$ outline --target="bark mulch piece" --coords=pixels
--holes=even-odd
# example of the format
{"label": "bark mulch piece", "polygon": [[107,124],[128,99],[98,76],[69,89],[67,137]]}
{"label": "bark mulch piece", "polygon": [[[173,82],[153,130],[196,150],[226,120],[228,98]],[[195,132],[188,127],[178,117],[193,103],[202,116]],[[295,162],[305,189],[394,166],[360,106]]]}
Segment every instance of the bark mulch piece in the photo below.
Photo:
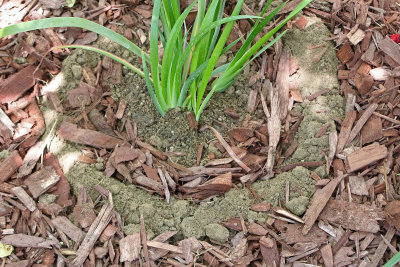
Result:
{"label": "bark mulch piece", "polygon": [[60,176],[56,173],[56,170],[51,166],[47,166],[49,167],[45,167],[38,171],[30,175],[25,179],[24,184],[28,186],[28,189],[34,198],[38,198],[41,195],[47,191],[53,186],[60,180]]}
{"label": "bark mulch piece", "polygon": [[[289,83],[288,77],[301,68],[279,41],[273,47],[274,52],[255,60],[257,74],[250,73],[250,90],[247,111],[254,116],[231,128],[230,136],[224,138],[210,125],[218,140],[215,145],[227,158],[215,159],[213,154],[208,155],[211,160],[206,165],[187,168],[169,161],[167,154],[141,140],[136,123],[125,119],[127,103],[123,101],[115,102],[107,88],[107,82],[119,84],[123,76],[122,65],[107,58],[99,61],[95,70],[85,66],[82,71],[83,80],[78,87],[68,92],[68,100],[62,103],[55,93],[43,92],[39,80],[48,78],[43,71],[29,64],[40,62],[47,72],[56,74],[65,51],[61,50],[46,51],[52,46],[68,43],[85,44],[96,39],[98,34],[84,32],[79,29],[48,29],[35,32],[17,42],[7,38],[0,40],[0,112],[0,148],[10,150],[11,154],[0,162],[0,218],[2,242],[16,247],[14,253],[6,259],[5,266],[52,265],[86,266],[100,264],[108,265],[179,266],[183,265],[216,266],[318,266],[381,266],[398,251],[399,209],[400,137],[399,130],[400,102],[398,92],[400,80],[400,46],[391,36],[399,30],[399,7],[389,1],[376,0],[367,2],[333,0],[326,3],[312,2],[296,20],[289,23],[287,28],[295,27],[300,30],[310,26],[312,15],[321,18],[333,33],[330,39],[337,46],[339,63],[338,76],[342,95],[346,98],[346,117],[333,118],[339,130],[331,132],[325,121],[315,137],[329,136],[329,148],[320,152],[326,156],[324,161],[298,162],[279,167],[297,148],[296,134],[303,117],[291,110],[294,102],[319,101],[320,95],[330,95],[329,89],[323,89],[304,100],[296,83]],[[73,120],[76,124],[64,121],[57,132],[60,137],[82,145],[82,162],[95,163],[100,156],[106,164],[104,171],[108,179],[119,179],[165,197],[167,203],[173,195],[181,199],[190,198],[196,202],[222,195],[242,182],[254,198],[253,211],[269,213],[265,222],[246,221],[241,214],[221,224],[235,232],[226,244],[205,240],[200,241],[192,237],[176,242],[168,242],[177,232],[167,232],[147,241],[144,217],[140,215],[140,233],[123,236],[124,219],[114,211],[110,192],[98,185],[93,188],[109,200],[101,207],[102,199],[92,200],[83,188],[75,201],[70,194],[70,187],[55,156],[46,152],[46,141],[39,141],[46,128],[40,107],[42,94],[47,96],[54,110],[60,113],[78,114]],[[61,16],[82,16],[96,21],[144,44],[153,6],[137,0],[123,0],[121,5],[89,1],[75,6],[73,10],[64,10],[60,4],[40,0],[42,8],[53,8],[49,14]],[[274,203],[263,202],[250,185],[258,179],[273,179],[274,174],[291,170],[297,166],[309,168],[315,181],[316,191],[303,219],[282,208],[270,206]],[[326,43],[309,45],[314,63],[323,61],[327,50]],[[34,2],[26,4],[13,20],[29,19],[35,16]],[[291,1],[279,12],[275,23],[279,23],[301,0]],[[244,5],[243,13],[254,15],[266,2]],[[235,30],[241,36],[249,30],[250,23],[244,20],[237,23]],[[53,204],[39,201],[46,192],[57,197]],[[193,113],[188,118],[192,130],[205,129],[194,120]],[[224,112],[234,120],[240,117],[234,106]],[[197,162],[204,160],[205,144],[199,146]],[[17,7],[7,2],[0,4],[0,12],[4,17],[4,9]],[[26,58],[28,64],[15,63],[17,57]],[[316,175],[318,167],[325,170],[326,176]],[[129,28],[120,30],[121,21]],[[39,159],[44,155],[43,167]],[[181,1],[182,6],[187,6],[187,1]],[[287,190],[286,201],[291,200]],[[66,257],[69,252],[76,255]]]}
{"label": "bark mulch piece", "polygon": [[2,161],[0,163],[0,183],[7,181],[18,169],[23,163],[23,161],[21,157],[18,152],[19,151],[13,151],[9,156]]}
{"label": "bark mulch piece", "polygon": [[340,224],[344,229],[348,229],[356,231],[360,231],[374,233],[378,232],[380,228],[378,221],[383,220],[384,216],[383,211],[377,208],[372,207],[368,204],[364,205],[362,204],[350,203],[346,201],[336,200],[329,200],[329,201],[321,214],[320,213],[319,219],[327,222]]}
{"label": "bark mulch piece", "polygon": [[33,87],[37,80],[41,79],[43,75],[43,72],[32,65],[30,65],[13,75],[8,78],[7,80],[3,81],[0,87],[0,102],[1,104],[13,102],[23,95],[26,92]]}
{"label": "bark mulch piece", "polygon": [[99,148],[107,148],[109,149],[122,144],[123,140],[92,130],[78,128],[78,126],[74,124],[63,121],[57,131],[57,133],[60,137],[72,142],[93,146]]}
{"label": "bark mulch piece", "polygon": [[336,178],[332,180],[323,188],[319,189],[315,192],[310,205],[305,214],[304,217],[305,224],[302,231],[303,234],[307,234],[311,229],[313,225],[322,211],[325,207],[329,200],[333,192],[337,186],[343,178],[343,175],[341,175]]}
{"label": "bark mulch piece", "polygon": [[356,151],[347,156],[346,161],[346,168],[349,173],[356,171],[369,165],[375,162],[385,158],[387,157],[388,153],[387,147],[378,143],[377,144],[376,142],[372,144],[364,147],[359,150]]}

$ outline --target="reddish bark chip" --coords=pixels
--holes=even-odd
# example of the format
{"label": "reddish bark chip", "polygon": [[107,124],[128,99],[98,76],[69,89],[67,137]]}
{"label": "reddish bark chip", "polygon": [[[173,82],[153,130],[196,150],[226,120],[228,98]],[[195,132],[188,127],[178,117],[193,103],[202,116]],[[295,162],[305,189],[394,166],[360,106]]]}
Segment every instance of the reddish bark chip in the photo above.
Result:
{"label": "reddish bark chip", "polygon": [[37,198],[44,193],[53,186],[60,180],[60,176],[57,174],[55,169],[51,166],[47,166],[36,172],[30,175],[24,182],[27,185],[30,192],[34,198]]}
{"label": "reddish bark chip", "polygon": [[270,266],[278,266],[280,261],[279,252],[277,246],[277,244],[275,240],[267,237],[263,235],[260,239],[260,244],[261,254],[264,261],[271,264]]}
{"label": "reddish bark chip", "polygon": [[368,93],[372,87],[374,83],[374,79],[371,75],[367,74],[356,74],[355,78],[354,79],[355,85],[361,95],[364,95]]}
{"label": "reddish bark chip", "polygon": [[394,227],[399,231],[400,231],[400,201],[396,200],[394,201],[389,202],[385,209],[385,214],[386,220],[389,224],[390,225]]}
{"label": "reddish bark chip", "polygon": [[348,62],[354,57],[354,53],[349,43],[345,43],[340,49],[337,54],[338,59],[344,64]]}
{"label": "reddish bark chip", "polygon": [[13,151],[8,157],[1,162],[0,163],[0,183],[4,182],[12,176],[22,164],[23,163],[22,159],[19,154],[18,151]]}
{"label": "reddish bark chip", "polygon": [[357,72],[359,74],[367,74],[371,71],[372,67],[368,64],[366,63],[364,61],[358,69]]}
{"label": "reddish bark chip", "polygon": [[9,103],[16,100],[20,97],[34,85],[36,80],[41,78],[43,74],[40,70],[36,70],[36,66],[31,65],[21,70],[17,73],[11,76],[3,82],[0,88],[0,104]]}
{"label": "reddish bark chip", "polygon": [[380,228],[378,222],[378,221],[383,219],[384,215],[382,211],[375,207],[369,205],[363,204],[359,204],[346,201],[336,200],[331,199],[328,203],[322,213],[320,214],[319,219],[331,223],[341,225],[343,228],[352,230],[357,231],[369,232],[374,233],[378,232]]}
{"label": "reddish bark chip", "polygon": [[387,146],[381,145],[380,144],[376,142],[372,144],[362,148],[361,149],[354,152],[349,155],[346,160],[346,168],[348,172],[348,173],[356,171],[364,167],[368,166],[368,165],[384,158],[388,155],[388,151],[386,147]]}
{"label": "reddish bark chip", "polygon": [[76,88],[67,92],[69,102],[72,107],[76,107],[80,108],[84,106],[90,105],[92,101],[95,101],[100,95],[100,91],[96,88],[86,83],[83,82]]}
{"label": "reddish bark chip", "polygon": [[303,100],[300,90],[290,90],[290,93],[293,98],[294,101],[297,102],[302,103],[303,101]]}
{"label": "reddish bark chip", "polygon": [[297,28],[301,30],[305,28],[307,26],[308,22],[308,20],[303,16],[300,17],[300,18],[296,20],[295,24]]}
{"label": "reddish bark chip", "polygon": [[58,196],[55,202],[59,205],[63,207],[67,207],[72,205],[72,202],[70,194],[70,186],[68,181],[64,175],[59,163],[57,157],[50,153],[47,153],[44,158],[44,166],[52,166],[60,177],[59,181],[56,185],[56,189],[51,193],[57,196]]}
{"label": "reddish bark chip", "polygon": [[258,212],[268,212],[270,209],[270,203],[266,202],[264,202],[260,203],[251,205],[251,209]]}
{"label": "reddish bark chip", "polygon": [[251,137],[254,136],[254,131],[252,128],[238,127],[236,128],[234,128],[231,133],[232,133],[232,137],[237,141],[240,142],[244,142]]}
{"label": "reddish bark chip", "polygon": [[383,135],[382,122],[380,117],[373,115],[372,115],[368,120],[361,130],[361,137],[362,145],[366,144],[371,143],[380,139]]}
{"label": "reddish bark chip", "polygon": [[227,192],[231,189],[232,185],[232,174],[230,171],[229,173],[223,174],[216,177],[193,189],[188,192],[191,196],[192,197],[196,199],[203,199],[207,198],[211,196],[221,195]]}
{"label": "reddish bark chip", "polygon": [[235,119],[238,119],[240,116],[236,111],[228,107],[227,109],[226,107],[225,114]]}
{"label": "reddish bark chip", "polygon": [[74,124],[67,122],[62,122],[57,132],[60,137],[72,142],[88,145],[100,148],[114,148],[115,146],[123,143],[122,139],[115,138],[96,131],[85,129],[80,129]]}

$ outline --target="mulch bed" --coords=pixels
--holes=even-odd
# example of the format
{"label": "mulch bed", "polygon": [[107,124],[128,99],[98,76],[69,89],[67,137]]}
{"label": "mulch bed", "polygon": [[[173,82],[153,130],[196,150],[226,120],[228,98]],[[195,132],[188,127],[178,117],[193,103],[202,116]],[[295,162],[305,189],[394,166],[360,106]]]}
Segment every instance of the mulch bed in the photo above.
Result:
{"label": "mulch bed", "polygon": [[[165,153],[152,146],[138,136],[136,123],[124,118],[126,103],[112,98],[105,81],[110,75],[117,81],[121,79],[121,66],[107,59],[100,60],[95,69],[83,68],[83,83],[69,92],[66,100],[61,102],[56,93],[42,91],[43,84],[60,71],[61,60],[70,52],[64,50],[48,52],[49,48],[61,44],[89,44],[96,36],[78,29],[47,29],[0,40],[0,149],[11,152],[0,160],[0,207],[1,243],[14,246],[13,253],[1,259],[6,266],[92,266],[96,265],[173,266],[335,266],[381,266],[399,251],[400,223],[400,131],[400,104],[399,91],[400,79],[399,16],[400,6],[393,1],[375,0],[368,1],[328,0],[325,5],[314,3],[304,10],[304,15],[289,23],[287,27],[305,28],[308,16],[316,16],[322,19],[331,31],[340,64],[338,72],[341,91],[346,100],[345,120],[335,119],[339,131],[329,134],[330,145],[324,162],[300,162],[281,167],[282,159],[290,156],[296,149],[295,143],[283,152],[282,143],[291,144],[302,118],[287,116],[289,101],[303,102],[297,90],[289,90],[289,76],[297,70],[289,54],[282,51],[282,43],[275,46],[276,53],[258,59],[259,74],[249,80],[254,87],[249,96],[248,113],[263,109],[265,119],[257,123],[248,120],[230,131],[229,139],[225,139],[211,125],[197,125],[190,115],[188,119],[193,130],[212,130],[218,140],[217,147],[227,157],[215,160],[212,154],[206,155],[210,160],[206,166],[188,168],[172,162]],[[104,173],[108,177],[137,185],[152,194],[163,196],[167,202],[173,196],[198,201],[223,194],[241,182],[251,191],[249,185],[258,179],[268,178],[298,166],[309,168],[326,166],[330,177],[322,180],[315,172],[316,191],[303,219],[280,207],[271,208],[269,203],[263,202],[252,206],[253,211],[272,212],[266,224],[244,221],[241,215],[221,224],[237,233],[228,244],[190,238],[174,243],[168,242],[177,232],[166,232],[150,240],[146,240],[146,229],[142,215],[140,233],[126,236],[122,232],[123,221],[113,208],[112,193],[99,186],[95,188],[107,202],[101,207],[82,190],[77,197],[71,196],[70,188],[56,157],[46,150],[48,139],[40,140],[47,126],[50,130],[53,125],[45,125],[37,98],[46,98],[59,114],[73,114],[50,132],[86,148],[79,161],[85,163],[96,163],[99,156],[105,163]],[[73,9],[61,8],[60,1],[9,1],[0,1],[0,17],[7,15],[7,23],[51,16],[72,15],[84,17],[101,23],[116,31],[122,30],[117,25],[122,23],[129,27],[121,33],[128,38],[145,42],[151,16],[151,1],[127,0],[77,3]],[[58,196],[54,202],[47,204],[37,201],[45,192]],[[295,7],[293,0],[277,17],[278,22]],[[266,102],[261,92],[262,86],[271,85],[271,96]],[[251,14],[259,9],[258,3],[245,6],[243,13]],[[249,22],[244,21],[235,28],[237,35],[245,32]],[[330,125],[324,125],[316,135],[323,136]],[[205,156],[200,145],[197,163]],[[227,109],[227,116],[237,117],[236,111]],[[307,98],[313,101],[326,90]],[[316,54],[313,60],[318,61],[322,56]],[[75,224],[71,222],[70,215],[75,217]]]}

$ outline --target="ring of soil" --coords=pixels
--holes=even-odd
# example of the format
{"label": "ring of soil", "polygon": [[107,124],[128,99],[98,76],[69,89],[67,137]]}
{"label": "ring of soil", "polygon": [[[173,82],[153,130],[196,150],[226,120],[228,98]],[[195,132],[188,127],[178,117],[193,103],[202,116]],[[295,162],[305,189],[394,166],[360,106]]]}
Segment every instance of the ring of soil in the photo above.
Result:
{"label": "ring of soil", "polygon": [[[239,184],[239,189],[233,189],[223,196],[214,198],[198,205],[186,200],[171,199],[171,203],[167,204],[164,199],[148,193],[132,184],[127,185],[113,178],[106,178],[103,173],[104,163],[100,161],[95,164],[84,164],[75,162],[80,152],[77,146],[55,137],[50,144],[50,150],[58,156],[61,165],[76,195],[82,186],[89,191],[92,199],[97,198],[92,186],[100,185],[111,191],[116,209],[123,217],[126,225],[124,229],[127,235],[140,231],[139,216],[143,214],[146,222],[148,238],[166,231],[179,230],[178,238],[194,236],[200,238],[206,236],[219,242],[228,241],[229,233],[226,228],[213,227],[217,223],[242,215],[247,220],[266,222],[268,213],[251,211],[250,206],[256,202],[250,192]],[[337,65],[336,53],[332,44],[323,40],[330,37],[328,29],[320,22],[315,19],[310,19],[310,25],[303,30],[293,29],[285,36],[284,44],[297,59],[300,69],[290,78],[296,82],[304,98],[325,88],[329,89],[328,93],[315,99],[294,105],[293,113],[302,113],[303,119],[296,137],[299,146],[291,158],[285,160],[284,164],[312,160],[325,160],[321,151],[328,148],[328,134],[336,129],[332,118],[343,116],[344,102],[339,93],[336,71]],[[192,166],[196,158],[198,146],[204,143],[207,150],[206,155],[211,152],[220,157],[218,151],[213,144],[215,138],[210,131],[190,131],[186,113],[176,110],[169,111],[165,117],[160,117],[149,98],[144,81],[139,77],[123,68],[123,80],[118,84],[110,84],[115,100],[125,100],[129,104],[125,116],[138,124],[138,135],[169,154],[171,159],[187,166]],[[259,181],[252,184],[252,189],[265,201],[275,206],[285,202],[286,183],[290,184],[289,201],[285,205],[290,211],[300,216],[305,212],[310,198],[314,191],[314,181],[310,176],[310,171],[302,167],[296,167],[291,171],[280,174],[267,181]],[[200,120],[200,125],[214,125],[225,137],[228,132],[224,125],[231,129],[245,119],[248,93],[248,79],[254,71],[250,68],[246,74],[241,76],[225,93],[215,95]],[[75,50],[64,62],[62,74],[64,81],[58,92],[61,98],[65,98],[67,91],[76,87],[82,78],[82,66],[94,68],[101,57],[97,54]],[[97,41],[98,46],[125,58],[132,62],[136,61],[135,57],[104,39]],[[57,115],[49,109],[44,112],[47,125],[52,125]],[[227,107],[235,110],[240,116],[238,121],[224,114]],[[326,122],[330,126],[323,136],[316,138],[316,133]],[[258,108],[252,118],[260,120],[264,114]],[[315,170],[321,177],[326,176],[325,167],[320,167]],[[310,46],[320,45],[324,44],[322,51],[309,50]],[[311,54],[320,53],[320,60],[313,63]],[[183,152],[185,157],[177,157],[177,152]]]}

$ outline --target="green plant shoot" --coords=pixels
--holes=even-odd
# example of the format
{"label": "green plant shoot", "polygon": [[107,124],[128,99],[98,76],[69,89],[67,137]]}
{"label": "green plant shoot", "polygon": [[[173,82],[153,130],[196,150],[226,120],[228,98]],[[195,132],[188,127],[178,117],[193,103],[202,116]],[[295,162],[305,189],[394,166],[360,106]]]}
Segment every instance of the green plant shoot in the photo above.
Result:
{"label": "green plant shoot", "polygon": [[[249,63],[275,43],[285,32],[280,33],[274,39],[273,37],[287,22],[313,0],[304,0],[287,16],[285,20],[263,36],[255,43],[255,39],[286,3],[283,3],[268,14],[265,13],[273,0],[268,0],[259,16],[239,15],[245,0],[239,0],[230,16],[223,18],[226,0],[210,0],[206,7],[207,0],[196,0],[185,9],[181,11],[180,0],[153,0],[153,11],[150,32],[150,53],[148,54],[123,36],[103,26],[85,19],[77,18],[50,18],[20,23],[0,29],[0,38],[10,35],[33,30],[54,27],[78,27],[95,32],[108,38],[122,46],[143,59],[143,70],[136,67],[124,59],[113,54],[95,47],[79,45],[64,45],[56,48],[78,48],[94,51],[111,58],[119,62],[144,78],[151,98],[160,114],[164,115],[168,109],[179,107],[184,108],[194,112],[198,121],[214,92],[222,92],[232,84],[240,73]],[[235,23],[238,19],[253,19],[254,25],[243,45],[236,53],[232,61],[216,68],[219,58],[237,43],[239,39],[228,45],[226,44]],[[192,27],[186,27],[186,18],[197,3],[197,14]],[[164,53],[160,63],[159,56],[159,41],[163,45]],[[151,77],[147,68],[148,64],[150,65]]]}

